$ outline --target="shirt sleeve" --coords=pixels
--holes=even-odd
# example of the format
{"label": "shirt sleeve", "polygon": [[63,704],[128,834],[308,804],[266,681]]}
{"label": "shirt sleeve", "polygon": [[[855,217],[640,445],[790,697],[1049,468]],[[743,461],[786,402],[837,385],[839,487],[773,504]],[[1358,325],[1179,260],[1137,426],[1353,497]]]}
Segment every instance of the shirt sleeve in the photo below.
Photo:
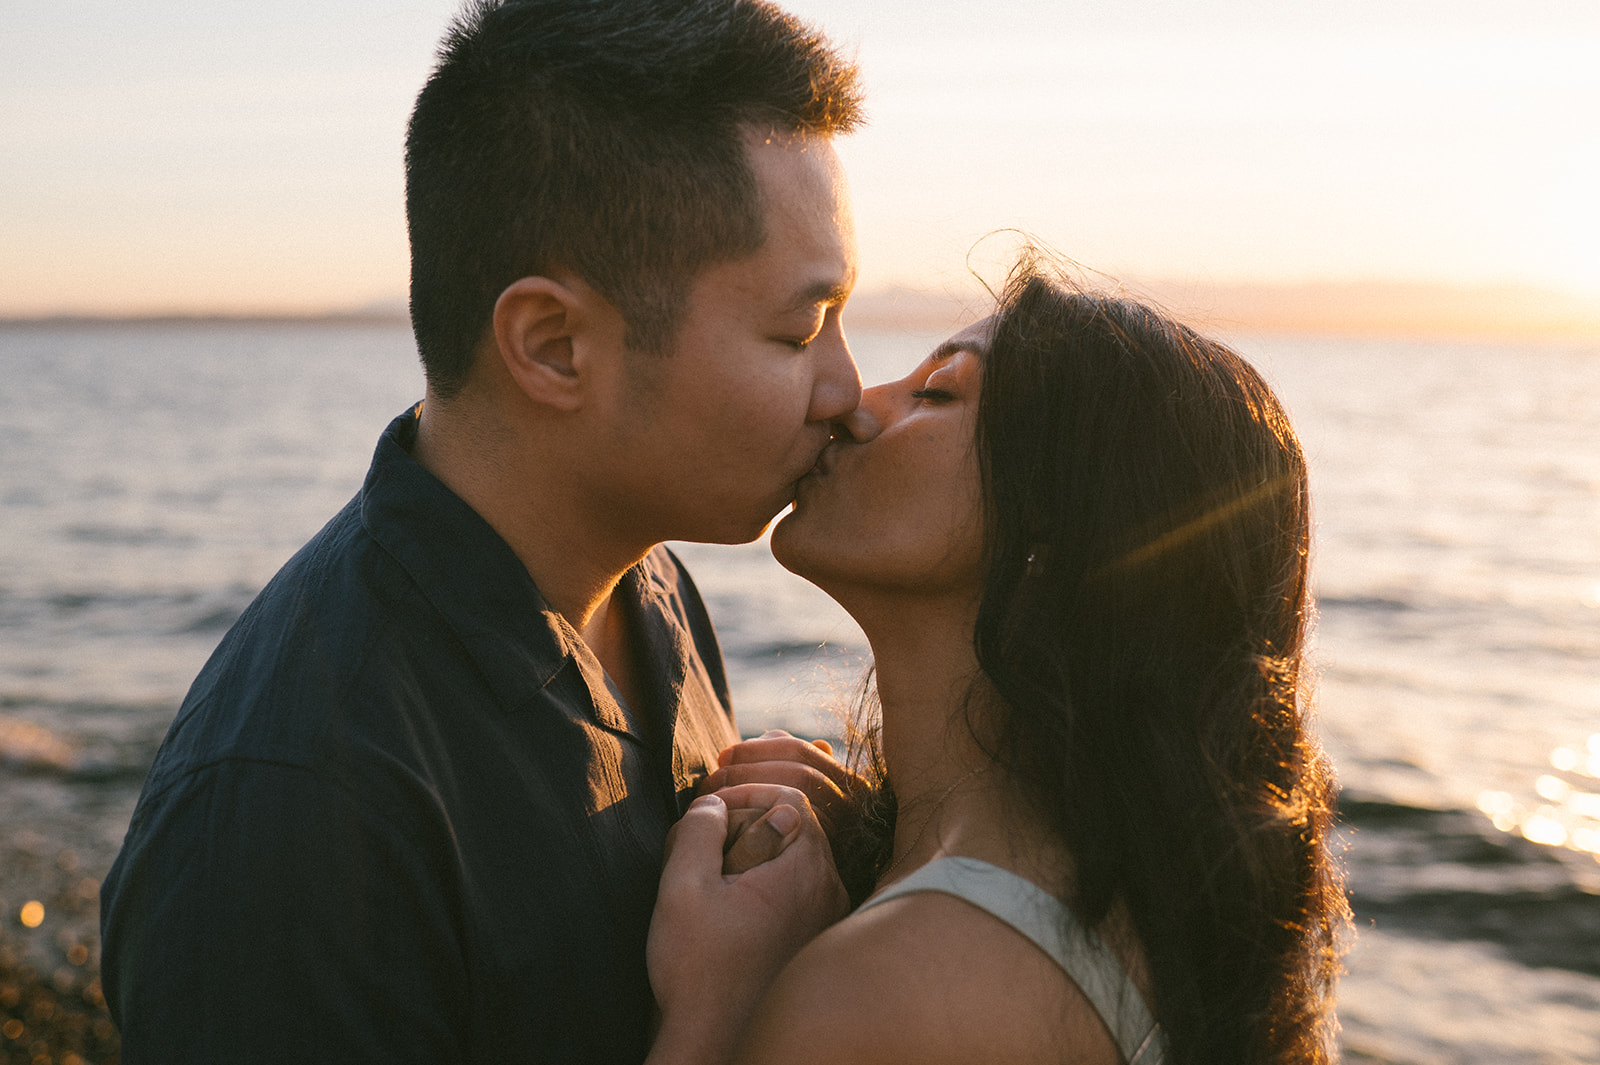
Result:
{"label": "shirt sleeve", "polygon": [[193,772],[138,816],[105,888],[103,980],[128,1065],[147,1063],[447,1063],[462,1061],[467,1002],[449,825],[421,792],[408,800],[370,797],[300,766],[230,759]]}

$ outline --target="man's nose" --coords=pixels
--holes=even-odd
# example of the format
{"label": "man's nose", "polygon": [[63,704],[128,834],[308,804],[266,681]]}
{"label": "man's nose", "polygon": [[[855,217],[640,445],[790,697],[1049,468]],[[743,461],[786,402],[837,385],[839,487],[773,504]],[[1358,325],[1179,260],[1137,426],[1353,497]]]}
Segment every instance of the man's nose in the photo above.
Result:
{"label": "man's nose", "polygon": [[856,410],[863,396],[859,371],[842,331],[816,355],[819,362],[812,400],[810,420],[839,422]]}

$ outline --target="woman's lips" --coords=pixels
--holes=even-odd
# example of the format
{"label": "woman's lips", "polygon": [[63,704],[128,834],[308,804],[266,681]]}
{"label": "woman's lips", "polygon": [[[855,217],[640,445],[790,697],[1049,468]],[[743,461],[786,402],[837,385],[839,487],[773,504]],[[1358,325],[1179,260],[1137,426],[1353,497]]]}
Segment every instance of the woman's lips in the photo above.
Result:
{"label": "woman's lips", "polygon": [[808,478],[824,476],[830,472],[832,467],[836,450],[836,444],[831,441],[821,451],[812,467],[805,476]]}

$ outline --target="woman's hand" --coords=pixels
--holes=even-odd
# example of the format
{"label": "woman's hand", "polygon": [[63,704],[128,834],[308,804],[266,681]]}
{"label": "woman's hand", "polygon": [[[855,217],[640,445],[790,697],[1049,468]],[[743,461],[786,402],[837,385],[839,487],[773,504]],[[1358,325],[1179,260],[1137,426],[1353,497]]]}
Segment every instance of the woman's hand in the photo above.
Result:
{"label": "woman's hand", "polygon": [[[793,787],[748,783],[697,799],[667,839],[667,854],[646,952],[650,977],[663,1018],[649,1061],[653,1064],[726,1061],[758,1002],[786,962],[816,935],[846,914],[849,902],[834,867],[828,843],[807,797]],[[770,833],[776,857],[739,873],[724,873],[724,850],[728,839],[730,811],[763,811],[743,834],[757,840]]]}
{"label": "woman's hand", "polygon": [[825,740],[807,741],[782,730],[770,730],[761,736],[731,746],[718,753],[718,767],[699,784],[701,794],[709,794],[731,786],[755,783],[782,785],[805,793],[828,837],[835,840],[837,827],[846,822],[856,799],[866,788],[860,777],[834,758],[831,745]]}

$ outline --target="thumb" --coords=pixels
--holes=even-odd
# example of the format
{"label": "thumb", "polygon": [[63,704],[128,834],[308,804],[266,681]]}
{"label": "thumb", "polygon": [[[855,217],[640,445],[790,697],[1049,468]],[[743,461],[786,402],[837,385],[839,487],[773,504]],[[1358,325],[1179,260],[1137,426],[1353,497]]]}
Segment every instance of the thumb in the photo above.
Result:
{"label": "thumb", "polygon": [[781,804],[773,807],[754,824],[739,836],[723,857],[722,871],[725,875],[741,873],[778,857],[800,834],[802,815],[793,805]]}
{"label": "thumb", "polygon": [[687,881],[694,882],[720,873],[729,814],[726,804],[718,795],[707,795],[696,799],[668,835],[661,886]]}

